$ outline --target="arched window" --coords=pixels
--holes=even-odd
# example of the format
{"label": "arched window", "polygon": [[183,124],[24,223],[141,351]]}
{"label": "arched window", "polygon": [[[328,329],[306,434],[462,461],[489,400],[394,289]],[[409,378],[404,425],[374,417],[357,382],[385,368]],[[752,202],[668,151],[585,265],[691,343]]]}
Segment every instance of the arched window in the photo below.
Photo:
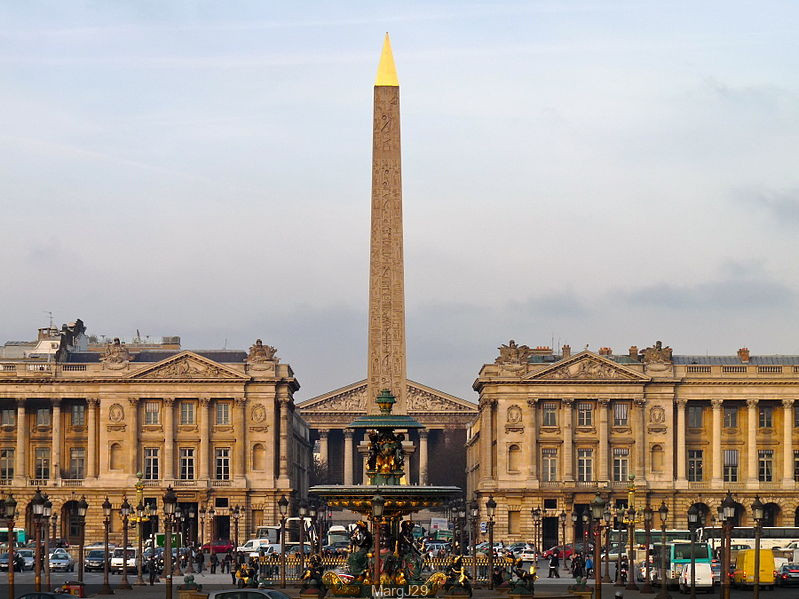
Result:
{"label": "arched window", "polygon": [[508,453],[507,470],[510,472],[519,472],[521,465],[521,450],[519,446],[514,444],[508,447]]}
{"label": "arched window", "polygon": [[122,469],[122,449],[120,443],[114,443],[110,446],[109,453],[109,469],[114,470],[118,470]]}
{"label": "arched window", "polygon": [[653,445],[651,449],[651,470],[654,472],[662,472],[664,465],[664,454],[663,449],[661,445]]}
{"label": "arched window", "polygon": [[264,447],[262,443],[257,443],[253,445],[252,454],[252,470],[261,471],[266,470],[266,452]]}

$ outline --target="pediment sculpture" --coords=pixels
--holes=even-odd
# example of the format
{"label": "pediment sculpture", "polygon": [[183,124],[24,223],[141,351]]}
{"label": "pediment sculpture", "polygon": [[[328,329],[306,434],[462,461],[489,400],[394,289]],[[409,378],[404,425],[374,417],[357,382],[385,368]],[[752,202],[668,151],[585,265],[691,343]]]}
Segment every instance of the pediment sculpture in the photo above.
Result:
{"label": "pediment sculpture", "polygon": [[544,374],[539,378],[550,380],[571,380],[594,379],[609,379],[632,380],[633,376],[617,368],[610,364],[591,358],[585,358],[578,361],[568,364]]}
{"label": "pediment sculpture", "polygon": [[154,368],[138,377],[146,379],[187,379],[236,378],[233,374],[222,368],[208,363],[186,357],[182,358]]}
{"label": "pediment sculpture", "polygon": [[664,347],[661,341],[657,341],[654,346],[642,350],[641,357],[647,371],[661,372],[669,369],[672,363],[672,350],[669,346]]}
{"label": "pediment sculpture", "polygon": [[254,345],[249,348],[249,353],[245,361],[251,370],[268,370],[273,369],[276,364],[280,361],[276,356],[277,349],[269,345],[264,345],[261,339],[257,339]]}
{"label": "pediment sculpture", "polygon": [[531,348],[526,345],[519,346],[512,338],[508,343],[501,345],[498,349],[500,353],[495,360],[495,364],[510,365],[517,365],[526,364],[532,354]]}
{"label": "pediment sculpture", "polygon": [[105,366],[111,369],[120,369],[126,367],[131,359],[130,353],[125,344],[121,342],[119,338],[114,338],[113,342],[108,343],[105,348],[100,360]]}

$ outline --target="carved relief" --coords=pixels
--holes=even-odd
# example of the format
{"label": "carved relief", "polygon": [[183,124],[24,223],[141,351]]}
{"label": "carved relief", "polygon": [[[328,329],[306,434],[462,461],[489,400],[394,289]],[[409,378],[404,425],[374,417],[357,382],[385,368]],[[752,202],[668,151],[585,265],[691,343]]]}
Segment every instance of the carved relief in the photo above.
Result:
{"label": "carved relief", "polygon": [[746,403],[747,407],[752,408],[756,408],[758,405],[759,399],[754,398],[750,398],[746,400]]}
{"label": "carved relief", "polygon": [[146,379],[179,378],[235,378],[228,372],[216,366],[188,358],[183,358],[154,369],[142,375],[141,378]]}
{"label": "carved relief", "polygon": [[498,357],[495,360],[495,364],[508,364],[515,365],[526,364],[532,354],[532,351],[530,347],[526,345],[519,346],[515,341],[511,339],[506,346],[506,344],[501,345],[498,349],[500,353]]}
{"label": "carved relief", "polygon": [[665,422],[665,410],[660,406],[655,406],[649,409],[649,419],[650,423],[657,424],[661,424]]}
{"label": "carved relief", "polygon": [[258,423],[264,422],[266,418],[266,411],[263,405],[257,404],[252,407],[251,413],[251,418],[253,422]]}
{"label": "carved relief", "polygon": [[424,390],[408,386],[407,393],[408,391],[409,404],[408,411],[419,412],[446,411],[462,408],[444,399]]}
{"label": "carved relief", "polygon": [[131,357],[129,352],[125,344],[121,343],[119,338],[114,338],[113,342],[109,343],[106,347],[103,354],[100,359],[106,368],[118,370],[126,367],[130,361]]}
{"label": "carved relief", "polygon": [[124,418],[124,408],[118,403],[114,403],[109,409],[109,421],[114,423],[121,422]]}
{"label": "carved relief", "polygon": [[521,422],[522,417],[522,413],[521,408],[517,405],[511,405],[507,410],[506,419],[509,424],[516,424]]}
{"label": "carved relief", "polygon": [[257,339],[254,345],[249,348],[249,353],[245,361],[248,365],[249,369],[257,371],[269,370],[273,371],[279,360],[276,356],[277,349],[269,345],[264,345],[261,339]]}
{"label": "carved relief", "polygon": [[669,364],[672,362],[672,348],[663,346],[661,341],[657,341],[654,346],[644,349],[641,353],[643,362],[650,364],[656,363]]}
{"label": "carved relief", "polygon": [[585,358],[543,374],[540,378],[546,380],[565,380],[598,379],[635,380],[635,377],[611,365],[592,358]]}
{"label": "carved relief", "polygon": [[313,412],[322,411],[353,412],[364,411],[366,404],[366,395],[367,389],[366,384],[329,397],[320,403],[315,404],[310,408]]}

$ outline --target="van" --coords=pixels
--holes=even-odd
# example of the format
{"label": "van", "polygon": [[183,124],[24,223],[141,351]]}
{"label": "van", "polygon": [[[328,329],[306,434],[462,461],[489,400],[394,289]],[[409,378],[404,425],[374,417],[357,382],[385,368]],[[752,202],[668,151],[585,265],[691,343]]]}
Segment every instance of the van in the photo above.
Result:
{"label": "van", "polygon": [[[733,574],[733,585],[738,586],[753,586],[755,579],[755,549],[744,549],[739,551],[736,557],[735,568]],[[770,549],[760,549],[760,570],[759,585],[773,588],[775,581],[775,563],[773,551]]]}
{"label": "van", "polygon": [[[696,590],[704,590],[707,592],[712,593],[714,589],[712,568],[710,563],[702,562],[695,562],[694,585]],[[680,572],[678,581],[680,592],[685,593],[690,592],[691,586],[691,563],[684,564]]]}
{"label": "van", "polygon": [[270,541],[267,537],[263,539],[251,539],[242,545],[237,548],[237,551],[243,553],[250,553],[254,552],[257,553],[261,547],[265,547],[270,545]]}
{"label": "van", "polygon": [[[125,567],[124,554],[125,553],[123,548],[115,548],[111,554],[110,567],[111,572],[120,574]],[[136,557],[136,549],[131,547],[127,549],[127,571],[133,571],[137,568]]]}

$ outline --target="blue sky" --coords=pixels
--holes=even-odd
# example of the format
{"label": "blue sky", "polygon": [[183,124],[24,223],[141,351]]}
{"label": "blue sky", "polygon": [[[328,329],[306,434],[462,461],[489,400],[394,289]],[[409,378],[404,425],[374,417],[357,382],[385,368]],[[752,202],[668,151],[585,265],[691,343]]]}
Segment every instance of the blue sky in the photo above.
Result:
{"label": "blue sky", "polygon": [[113,335],[182,335],[185,348],[246,347],[262,336],[299,375],[301,400],[365,376],[372,86],[384,31],[391,34],[401,86],[409,377],[466,398],[479,369],[508,338],[532,345],[570,343],[573,348],[647,346],[660,338],[678,353],[732,353],[745,344],[755,353],[797,353],[799,181],[796,159],[799,142],[799,6],[794,2],[573,1],[565,2],[10,2],[0,4],[0,222],[5,280],[0,339],[29,339],[51,309],[59,323],[81,317],[92,332]]}

